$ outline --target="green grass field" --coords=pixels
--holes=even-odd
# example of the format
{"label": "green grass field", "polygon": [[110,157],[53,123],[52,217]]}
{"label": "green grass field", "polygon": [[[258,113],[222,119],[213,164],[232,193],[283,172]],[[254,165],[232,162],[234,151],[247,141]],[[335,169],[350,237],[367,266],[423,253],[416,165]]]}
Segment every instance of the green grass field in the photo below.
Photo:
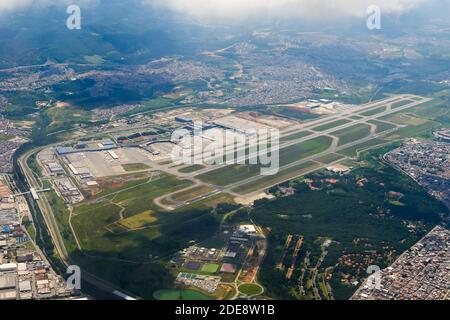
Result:
{"label": "green grass field", "polygon": [[281,107],[276,107],[272,108],[272,111],[280,115],[298,120],[302,121],[318,119],[321,116],[313,113],[305,112],[304,112],[295,108],[287,107],[279,106]]}
{"label": "green grass field", "polygon": [[201,270],[202,272],[211,273],[209,274],[216,273],[219,268],[219,265],[214,263],[204,264]]}
{"label": "green grass field", "polygon": [[173,176],[163,175],[162,177],[154,180],[122,191],[114,196],[114,202],[119,204],[125,208],[124,215],[127,217],[143,212],[150,209],[155,211],[159,210],[153,202],[155,198],[190,186],[192,182],[185,180],[179,180]]}
{"label": "green grass field", "polygon": [[309,140],[290,146],[281,149],[279,154],[280,160],[280,167],[284,166],[293,162],[309,157],[327,150],[330,146],[332,142],[331,138],[324,136],[322,136]]}
{"label": "green grass field", "polygon": [[184,167],[178,170],[181,173],[190,173],[198,171],[205,168],[205,166],[197,164],[195,165]]}
{"label": "green grass field", "polygon": [[124,170],[128,172],[137,171],[141,171],[151,168],[147,165],[142,163],[136,163],[132,164],[123,164],[122,166]]}
{"label": "green grass field", "polygon": [[210,187],[206,186],[200,186],[177,193],[171,197],[175,201],[186,201],[214,191],[214,189]]}
{"label": "green grass field", "polygon": [[331,154],[326,155],[322,157],[320,157],[316,159],[315,160],[322,163],[327,164],[332,163],[339,160],[343,158],[343,156],[335,153],[331,153]]}
{"label": "green grass field", "polygon": [[392,104],[392,109],[400,108],[401,107],[413,102],[414,101],[408,100],[401,100],[403,101],[399,101]]}
{"label": "green grass field", "polygon": [[212,298],[200,292],[193,290],[186,289],[184,290],[168,289],[166,290],[160,290],[155,292],[153,296],[156,300],[167,300],[171,301],[178,300],[186,300],[190,301],[194,300],[212,300]]}
{"label": "green grass field", "polygon": [[253,296],[261,294],[263,292],[263,288],[256,284],[243,284],[238,287],[239,292],[240,292],[245,295],[249,296]]}
{"label": "green grass field", "polygon": [[357,156],[357,152],[365,150],[370,148],[387,142],[386,140],[376,139],[374,139],[369,141],[338,151],[338,153],[349,157],[355,157]]}
{"label": "green grass field", "polygon": [[[210,171],[196,177],[205,182],[221,186],[225,186],[259,175],[261,172],[261,165],[232,165]],[[279,155],[279,161],[280,167],[322,152],[328,149],[331,144],[331,138],[323,136],[289,146],[280,150]]]}
{"label": "green grass field", "polygon": [[214,170],[200,175],[195,177],[205,182],[213,184],[219,186],[224,186],[229,185],[236,182],[256,176],[260,173],[260,165],[231,165],[225,167]]}
{"label": "green grass field", "polygon": [[395,128],[395,126],[391,124],[385,122],[374,120],[369,120],[368,123],[375,124],[377,127],[376,133],[379,133],[390,130],[394,128]]}
{"label": "green grass field", "polygon": [[383,112],[386,111],[387,107],[386,106],[382,106],[384,107],[381,107],[369,110],[361,113],[361,115],[366,116],[372,116]]}
{"label": "green grass field", "polygon": [[432,130],[441,126],[440,123],[433,121],[424,121],[426,122],[416,125],[409,125],[408,127],[402,128],[397,131],[392,135],[397,136],[398,136],[402,138],[415,137],[425,134],[431,134]]}
{"label": "green grass field", "polygon": [[148,210],[136,215],[132,216],[120,221],[119,224],[124,227],[128,229],[135,229],[145,227],[153,224],[159,220],[154,216],[152,211]]}
{"label": "green grass field", "polygon": [[281,171],[275,175],[266,176],[262,176],[257,180],[243,185],[233,189],[232,191],[244,195],[268,187],[272,185],[280,183],[287,180],[295,178],[300,176],[306,172],[313,170],[319,167],[320,165],[313,162],[310,161],[303,163]]}
{"label": "green grass field", "polygon": [[187,205],[175,210],[174,213],[182,213],[186,211],[195,210],[205,210],[209,209],[214,208],[219,204],[235,204],[234,200],[234,196],[224,192],[220,193],[217,193],[199,201],[194,202],[188,205]]}
{"label": "green grass field", "polygon": [[[83,250],[102,256],[109,256],[140,260],[146,259],[147,255],[142,255],[141,249],[156,255],[166,254],[171,250],[178,247],[178,243],[185,243],[196,238],[201,239],[215,230],[213,226],[217,223],[208,210],[201,209],[193,210],[186,209],[172,214],[163,213],[153,202],[154,198],[189,186],[192,182],[179,180],[172,176],[164,175],[159,178],[150,182],[146,179],[140,180],[141,184],[134,184],[131,188],[125,184],[120,190],[115,190],[116,194],[112,194],[106,199],[96,199],[101,203],[86,204],[75,207],[72,223]],[[117,234],[113,233],[124,231],[123,228],[143,228],[147,229]],[[120,211],[126,219],[120,221]]]}
{"label": "green grass field", "polygon": [[354,126],[337,131],[331,133],[331,135],[333,135],[339,138],[340,140],[338,145],[340,146],[343,145],[362,139],[366,137],[370,134],[370,127],[367,125],[361,124],[359,124]]}
{"label": "green grass field", "polygon": [[336,127],[338,127],[348,123],[352,121],[348,120],[342,119],[330,123],[312,128],[312,130],[318,131],[320,132],[332,129]]}
{"label": "green grass field", "polygon": [[100,64],[104,63],[104,59],[99,55],[92,55],[90,56],[84,56],[84,60],[89,63],[92,64]]}
{"label": "green grass field", "polygon": [[300,139],[308,136],[312,134],[312,132],[304,131],[303,131],[289,135],[281,137],[280,140],[281,143],[294,140]]}

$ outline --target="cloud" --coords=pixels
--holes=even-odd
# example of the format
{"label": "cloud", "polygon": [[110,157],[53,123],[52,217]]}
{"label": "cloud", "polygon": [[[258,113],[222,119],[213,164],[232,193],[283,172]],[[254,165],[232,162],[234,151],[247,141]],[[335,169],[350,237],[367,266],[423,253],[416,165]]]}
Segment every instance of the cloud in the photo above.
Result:
{"label": "cloud", "polygon": [[142,0],[146,3],[155,6],[168,8],[176,12],[188,15],[203,20],[226,19],[238,20],[257,17],[290,18],[301,18],[312,19],[323,18],[325,19],[343,17],[362,17],[367,15],[367,8],[372,5],[376,5],[380,7],[382,12],[386,14],[400,14],[435,0]]}
{"label": "cloud", "polygon": [[19,10],[34,6],[35,7],[43,7],[51,5],[62,5],[67,6],[71,4],[86,5],[90,3],[94,2],[94,0],[0,0],[0,11],[10,11]]}
{"label": "cloud", "polygon": [[22,8],[30,5],[33,1],[34,0],[0,0],[0,11],[7,11]]}

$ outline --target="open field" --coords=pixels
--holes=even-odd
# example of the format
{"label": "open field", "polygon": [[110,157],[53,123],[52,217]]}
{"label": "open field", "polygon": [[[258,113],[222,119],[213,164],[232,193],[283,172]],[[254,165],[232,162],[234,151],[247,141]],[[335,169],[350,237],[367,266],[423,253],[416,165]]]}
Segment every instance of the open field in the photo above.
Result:
{"label": "open field", "polygon": [[348,128],[344,129],[330,133],[330,134],[339,138],[339,146],[347,144],[364,138],[370,135],[370,126],[362,124],[361,124]]}
{"label": "open field", "polygon": [[84,60],[89,63],[92,64],[101,64],[105,61],[104,60],[101,55],[92,55],[90,56],[84,56]]}
{"label": "open field", "polygon": [[390,130],[394,128],[395,128],[395,126],[389,123],[384,122],[376,120],[369,120],[368,123],[376,125],[377,127],[376,133],[379,133]]}
{"label": "open field", "polygon": [[[225,167],[207,172],[196,177],[197,178],[203,181],[220,186],[226,186],[259,175],[261,171],[261,165],[231,165]],[[280,150],[279,155],[280,165],[281,167],[293,162],[303,159],[326,150],[331,144],[331,138],[322,136],[286,147]]]}
{"label": "open field", "polygon": [[153,216],[153,212],[149,210],[130,217],[129,217],[118,222],[120,225],[128,229],[135,229],[144,227],[152,224],[158,221],[158,219],[157,218]]}
{"label": "open field", "polygon": [[205,168],[205,166],[201,165],[194,165],[190,166],[184,167],[178,170],[181,173],[190,173],[198,171]]}
{"label": "open field", "polygon": [[394,138],[405,138],[417,136],[424,134],[431,134],[432,130],[441,126],[440,123],[433,121],[429,121],[420,119],[423,121],[418,121],[416,122],[421,124],[411,124],[404,128],[402,128],[395,132],[392,136]]}
{"label": "open field", "polygon": [[295,161],[309,157],[322,152],[326,150],[330,147],[332,140],[331,138],[325,136],[321,136],[316,138],[287,147],[280,150],[280,166],[282,167]]}
{"label": "open field", "polygon": [[279,106],[281,107],[277,107],[271,108],[274,113],[279,115],[298,120],[302,121],[306,121],[316,119],[320,117],[321,116],[313,113],[305,112],[304,112],[295,108],[287,107]]}
{"label": "open field", "polygon": [[280,140],[281,143],[293,140],[296,140],[301,138],[306,137],[312,134],[312,132],[306,131],[302,131],[293,134],[281,137]]}
{"label": "open field", "polygon": [[239,292],[245,295],[249,296],[253,296],[261,294],[263,292],[263,288],[260,286],[256,284],[243,284],[238,287]]}
{"label": "open field", "polygon": [[392,109],[396,109],[405,105],[414,101],[409,100],[401,100],[403,101],[399,101],[392,104]]}
{"label": "open field", "polygon": [[321,132],[324,131],[347,124],[351,122],[350,120],[342,119],[327,124],[312,128],[312,130]]}
{"label": "open field", "polygon": [[[202,230],[192,227],[198,223],[205,226],[216,224],[215,220],[206,210],[180,211],[180,214],[164,214],[153,202],[154,198],[189,186],[190,182],[179,180],[172,176],[164,175],[152,181],[146,179],[139,181],[132,186],[123,186],[122,189],[116,190],[106,198],[99,198],[89,204],[85,204],[75,207],[72,222],[75,232],[83,249],[89,252],[95,252],[100,255],[113,256],[117,255],[131,259],[145,260],[146,256],[139,252],[139,246],[144,245],[151,252],[162,255],[179,241],[188,241],[202,236],[211,229]],[[171,244],[163,245],[157,240],[173,233],[172,238],[175,242]],[[124,228],[134,229],[139,227],[144,229],[127,233],[114,233],[118,231],[123,231]],[[136,247],[137,243],[141,244]]]}
{"label": "open field", "polygon": [[386,140],[377,139],[373,139],[371,140],[363,143],[338,151],[338,153],[347,156],[351,157],[355,157],[357,156],[357,152],[365,150],[370,148],[387,142]]}
{"label": "open field", "polygon": [[386,106],[382,106],[384,107],[381,107],[367,111],[361,113],[361,115],[366,116],[372,116],[383,112],[386,111],[387,107]]}
{"label": "open field", "polygon": [[298,165],[282,170],[276,175],[262,176],[258,179],[247,184],[242,185],[236,188],[232,189],[232,191],[243,195],[262,189],[266,188],[272,185],[300,176],[306,172],[313,170],[320,167],[320,165],[312,161],[308,161]]}
{"label": "open field", "polygon": [[205,182],[213,184],[220,186],[225,186],[242,180],[256,176],[260,173],[260,165],[231,165],[208,172],[195,177]]}
{"label": "open field", "polygon": [[185,300],[189,301],[196,300],[212,300],[212,298],[198,291],[186,289],[182,290],[170,289],[166,289],[168,290],[160,290],[155,292],[154,294],[154,298],[158,300],[167,300],[171,301],[178,300]]}
{"label": "open field", "polygon": [[413,117],[404,113],[392,113],[394,114],[389,114],[378,118],[378,120],[387,121],[398,124],[402,125],[406,125],[408,121]]}
{"label": "open field", "polygon": [[120,208],[111,208],[107,207],[103,210],[80,215],[74,217],[72,223],[83,250],[98,257],[124,259],[139,262],[149,261],[152,256],[164,256],[177,250],[192,240],[202,240],[212,235],[217,228],[217,220],[206,210],[195,210],[169,214],[155,213],[151,217],[145,216],[145,212],[122,222],[128,227],[139,227],[140,229],[127,232],[112,232],[124,230],[121,228],[116,228],[111,231],[108,227],[112,224],[121,226]]}
{"label": "open field", "polygon": [[122,166],[125,171],[129,172],[138,171],[142,171],[150,168],[148,165],[140,163],[137,163],[133,164],[123,164]]}
{"label": "open field", "polygon": [[171,198],[175,201],[184,201],[192,199],[211,192],[215,190],[214,189],[210,187],[206,186],[198,186],[200,187],[196,187],[174,194]]}
{"label": "open field", "polygon": [[330,153],[330,154],[320,157],[314,160],[325,164],[327,164],[332,163],[341,159],[344,158],[342,155],[334,153]]}
{"label": "open field", "polygon": [[202,210],[207,211],[216,208],[220,204],[230,204],[234,205],[235,203],[234,199],[235,197],[230,194],[226,192],[220,192],[192,202],[184,203],[180,205],[174,206],[172,201],[167,200],[168,201],[168,205],[176,208],[171,212],[176,213],[182,213],[188,211]]}

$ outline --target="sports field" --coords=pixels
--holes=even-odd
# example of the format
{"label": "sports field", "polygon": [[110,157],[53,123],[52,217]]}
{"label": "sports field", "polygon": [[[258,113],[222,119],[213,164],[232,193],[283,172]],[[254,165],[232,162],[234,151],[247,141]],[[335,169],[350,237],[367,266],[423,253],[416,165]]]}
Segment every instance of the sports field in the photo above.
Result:
{"label": "sports field", "polygon": [[203,265],[203,266],[201,270],[202,272],[211,273],[216,273],[219,268],[219,265],[214,263],[210,263]]}

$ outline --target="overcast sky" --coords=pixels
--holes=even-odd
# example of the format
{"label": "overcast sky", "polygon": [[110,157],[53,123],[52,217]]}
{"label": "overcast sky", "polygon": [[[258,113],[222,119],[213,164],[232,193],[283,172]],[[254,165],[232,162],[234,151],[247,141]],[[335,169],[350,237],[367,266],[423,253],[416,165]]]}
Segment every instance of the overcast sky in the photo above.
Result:
{"label": "overcast sky", "polygon": [[200,18],[245,18],[257,15],[272,15],[276,17],[307,17],[346,16],[360,17],[366,15],[367,8],[371,5],[377,5],[386,13],[401,13],[417,7],[432,0],[144,0],[149,3],[156,4],[167,7],[176,11]]}
{"label": "overcast sky", "polygon": [[[378,5],[384,14],[401,14],[420,7],[431,2],[436,2],[443,1],[450,2],[450,0],[137,0],[150,5],[169,9],[181,14],[203,20],[225,19],[236,20],[258,17],[267,17],[282,18],[286,17],[297,18],[314,18],[359,17],[366,16],[367,8],[371,5]],[[45,6],[51,4],[60,4],[64,5],[73,4],[85,5],[89,2],[96,2],[100,0],[0,0],[0,11],[11,11],[26,8],[32,5]]]}
{"label": "overcast sky", "polygon": [[84,5],[89,2],[99,1],[97,0],[0,0],[0,11],[11,11],[24,9],[29,7],[33,5],[38,6],[45,6],[57,4],[65,5],[76,4]]}

